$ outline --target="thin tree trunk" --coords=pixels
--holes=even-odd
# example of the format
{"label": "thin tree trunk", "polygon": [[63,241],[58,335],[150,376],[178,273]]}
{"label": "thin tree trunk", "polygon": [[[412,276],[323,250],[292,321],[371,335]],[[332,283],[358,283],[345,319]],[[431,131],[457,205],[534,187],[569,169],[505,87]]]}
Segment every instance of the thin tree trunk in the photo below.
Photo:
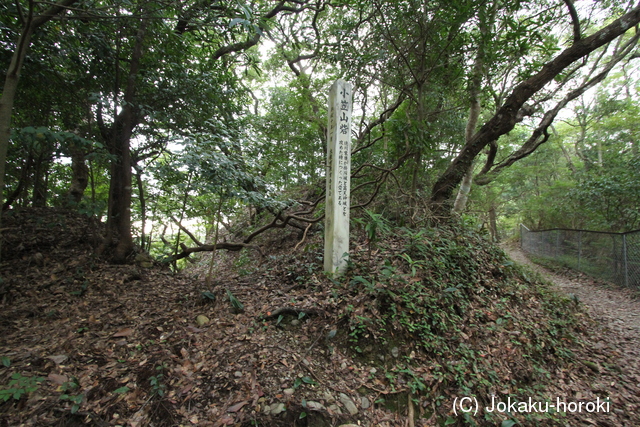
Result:
{"label": "thin tree trunk", "polygon": [[499,242],[499,237],[497,225],[497,216],[495,206],[493,203],[489,211],[489,226],[490,230],[491,238],[493,242]]}
{"label": "thin tree trunk", "polygon": [[141,229],[140,246],[144,251],[146,240],[145,230],[146,226],[146,203],[144,189],[142,179],[142,173],[138,165],[135,165],[134,168],[136,176],[137,187],[140,206],[141,216]]}
{"label": "thin tree trunk", "polygon": [[577,175],[577,170],[571,158],[570,154],[565,147],[562,141],[561,142],[560,140],[559,145],[567,163],[568,168],[569,168],[574,176]]}
{"label": "thin tree trunk", "polygon": [[71,166],[72,172],[72,177],[68,192],[68,200],[70,205],[76,206],[81,202],[84,195],[84,192],[89,182],[89,169],[86,163],[84,151],[78,147],[72,147],[70,151],[72,162]]}
{"label": "thin tree trunk", "polygon": [[[175,247],[174,252],[177,253],[180,248],[180,243],[182,224],[187,206],[190,189],[191,181],[192,183],[192,171],[189,171],[187,182],[185,188],[185,192],[182,203],[178,224],[179,228],[177,233]],[[177,271],[177,260],[174,260],[173,265],[175,271]]]}
{"label": "thin tree trunk", "polygon": [[[221,212],[223,201],[222,195],[220,195],[219,203],[218,203],[215,221],[215,230],[213,243],[214,247],[217,245],[219,236],[219,227],[221,220]],[[215,264],[216,254],[217,250],[213,250],[212,253],[212,258],[211,258],[207,276],[205,278],[205,283],[208,289],[212,285],[213,269]]]}
{"label": "thin tree trunk", "polygon": [[46,206],[48,186],[48,170],[51,163],[51,159],[49,153],[40,153],[35,163],[32,199],[32,206],[37,207],[42,207]]}
{"label": "thin tree trunk", "polygon": [[[469,89],[469,97],[470,103],[468,120],[465,130],[465,144],[469,142],[474,134],[479,120],[481,108],[480,97],[485,59],[486,45],[492,30],[496,11],[496,3],[494,3],[488,16],[481,16],[479,25],[480,29],[480,39],[478,45],[478,49],[474,63],[471,78]],[[473,162],[468,168],[462,180],[453,208],[453,212],[460,215],[466,207],[472,184],[473,178],[474,166]]]}
{"label": "thin tree trunk", "polygon": [[91,195],[91,200],[92,206],[95,206],[96,200],[96,191],[95,176],[93,168],[93,164],[91,160],[88,160],[89,174],[90,181]]}
{"label": "thin tree trunk", "polygon": [[420,173],[422,169],[422,151],[419,151],[415,156],[415,161],[412,179],[411,188],[411,195],[414,199],[416,197],[418,185],[418,180]]}
{"label": "thin tree trunk", "polygon": [[2,94],[0,98],[0,200],[3,200],[4,188],[4,179],[6,168],[6,160],[9,146],[11,121],[15,96],[17,92],[20,74],[24,61],[25,57],[30,45],[32,35],[37,28],[45,24],[55,16],[64,12],[66,8],[78,0],[61,0],[59,3],[52,5],[41,15],[34,17],[33,2],[29,3],[30,7],[24,23],[22,31],[16,44],[16,47],[12,55],[10,64],[6,74]]}

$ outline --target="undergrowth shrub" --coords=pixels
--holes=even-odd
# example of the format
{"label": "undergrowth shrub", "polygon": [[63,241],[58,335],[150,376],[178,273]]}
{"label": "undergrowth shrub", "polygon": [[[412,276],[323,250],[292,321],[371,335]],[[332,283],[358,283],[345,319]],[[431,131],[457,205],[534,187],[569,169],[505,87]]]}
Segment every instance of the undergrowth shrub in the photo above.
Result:
{"label": "undergrowth shrub", "polygon": [[[415,395],[439,399],[455,394],[476,396],[485,405],[490,396],[513,397],[543,396],[544,387],[551,379],[550,367],[559,369],[572,358],[571,345],[583,327],[579,318],[575,316],[576,306],[572,300],[557,295],[537,276],[514,265],[502,250],[475,233],[462,227],[387,231],[388,236],[377,243],[379,251],[373,256],[369,247],[352,255],[347,274],[337,282],[335,292],[341,293],[344,301],[344,318],[348,326],[345,333],[348,345],[358,359],[381,368],[390,384],[409,391]],[[550,414],[533,414],[526,417],[550,417]]]}

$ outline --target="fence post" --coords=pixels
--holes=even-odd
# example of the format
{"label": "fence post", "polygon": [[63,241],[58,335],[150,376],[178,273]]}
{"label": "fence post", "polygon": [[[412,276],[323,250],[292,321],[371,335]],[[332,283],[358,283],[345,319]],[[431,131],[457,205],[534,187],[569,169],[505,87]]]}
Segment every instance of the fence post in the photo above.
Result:
{"label": "fence post", "polygon": [[623,252],[624,273],[625,277],[625,286],[629,288],[629,283],[628,264],[627,243],[626,234],[622,234]]}
{"label": "fence post", "polygon": [[582,231],[579,231],[578,253],[578,270],[580,270],[581,266],[581,260],[582,242]]}
{"label": "fence post", "polygon": [[559,255],[560,236],[560,231],[558,228],[556,231],[556,237],[555,254],[555,258],[558,259]]}

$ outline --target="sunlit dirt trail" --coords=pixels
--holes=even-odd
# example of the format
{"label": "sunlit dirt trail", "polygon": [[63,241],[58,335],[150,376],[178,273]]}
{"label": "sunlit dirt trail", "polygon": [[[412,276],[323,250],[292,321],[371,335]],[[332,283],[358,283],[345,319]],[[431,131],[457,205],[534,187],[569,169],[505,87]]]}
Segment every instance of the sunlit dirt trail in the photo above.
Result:
{"label": "sunlit dirt trail", "polygon": [[614,330],[618,331],[632,338],[640,338],[640,292],[600,282],[585,275],[565,268],[554,272],[530,261],[526,254],[517,247],[502,247],[514,261],[528,266],[556,285],[558,289],[569,296],[574,296],[587,307],[591,316]]}

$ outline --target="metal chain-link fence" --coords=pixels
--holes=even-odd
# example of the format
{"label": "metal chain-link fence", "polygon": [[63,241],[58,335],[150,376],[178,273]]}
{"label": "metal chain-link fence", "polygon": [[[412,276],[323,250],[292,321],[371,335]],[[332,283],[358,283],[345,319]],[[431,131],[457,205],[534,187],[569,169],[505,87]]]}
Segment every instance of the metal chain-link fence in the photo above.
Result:
{"label": "metal chain-link fence", "polygon": [[566,229],[555,229],[532,231],[525,226],[521,224],[520,229],[522,251],[544,258],[550,258],[571,268],[622,286],[640,288],[640,230],[623,233],[613,233]]}

